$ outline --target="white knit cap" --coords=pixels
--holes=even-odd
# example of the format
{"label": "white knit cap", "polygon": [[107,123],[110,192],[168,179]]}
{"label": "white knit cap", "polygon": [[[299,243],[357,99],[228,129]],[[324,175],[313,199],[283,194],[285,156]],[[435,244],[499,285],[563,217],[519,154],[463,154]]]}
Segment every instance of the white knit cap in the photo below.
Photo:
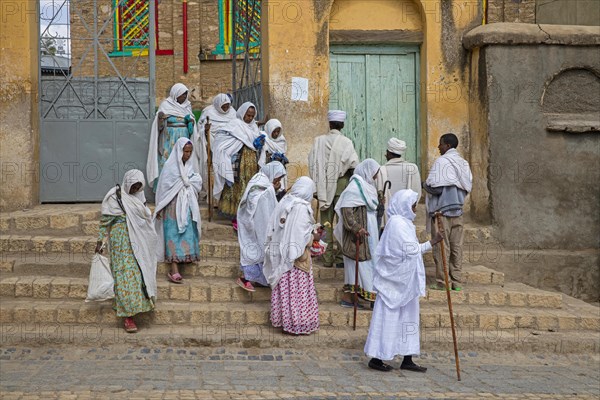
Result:
{"label": "white knit cap", "polygon": [[346,113],[345,111],[337,110],[330,110],[328,113],[328,121],[331,122],[345,122],[346,118]]}
{"label": "white knit cap", "polygon": [[393,138],[390,138],[387,144],[387,150],[392,153],[400,155],[404,154],[407,148],[405,142],[396,138],[392,137]]}

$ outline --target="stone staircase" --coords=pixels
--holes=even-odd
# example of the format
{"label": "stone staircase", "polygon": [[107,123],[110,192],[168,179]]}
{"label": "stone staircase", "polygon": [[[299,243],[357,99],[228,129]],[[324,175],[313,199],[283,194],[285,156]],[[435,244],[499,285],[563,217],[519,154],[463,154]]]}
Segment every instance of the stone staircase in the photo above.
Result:
{"label": "stone staircase", "polygon": [[[317,334],[300,337],[284,335],[269,324],[270,292],[269,288],[257,288],[256,293],[248,293],[234,284],[239,272],[239,249],[235,235],[227,220],[208,223],[204,207],[201,246],[202,261],[182,268],[185,282],[178,286],[166,280],[167,264],[160,264],[158,270],[158,302],[154,312],[139,316],[140,331],[135,335],[126,335],[109,302],[85,303],[90,261],[95,245],[100,213],[98,204],[42,205],[31,210],[6,213],[0,216],[0,303],[1,343],[44,342],[68,343],[93,341],[109,344],[115,341],[216,345],[237,345],[245,347],[297,347],[315,346],[359,349],[364,345],[371,311],[358,311],[356,332],[352,330],[352,310],[339,307],[344,270],[322,267],[317,260],[313,269],[320,306],[321,329]],[[597,307],[559,293],[540,290],[518,282],[505,281],[504,274],[482,266],[467,264],[464,268],[464,290],[451,293],[459,336],[459,348],[464,351],[477,350],[576,352],[600,351],[600,315]],[[427,297],[421,299],[421,331],[424,350],[452,351],[450,325],[445,291],[428,290]],[[490,228],[468,225],[465,237],[472,239],[490,239]],[[428,276],[434,273],[431,255],[425,258]],[[417,225],[422,237],[424,227]]]}

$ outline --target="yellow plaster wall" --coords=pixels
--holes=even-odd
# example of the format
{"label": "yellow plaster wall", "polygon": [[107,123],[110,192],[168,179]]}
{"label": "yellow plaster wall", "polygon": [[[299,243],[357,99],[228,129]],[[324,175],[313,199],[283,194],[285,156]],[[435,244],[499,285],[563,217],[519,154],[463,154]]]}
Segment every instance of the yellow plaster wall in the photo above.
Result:
{"label": "yellow plaster wall", "polygon": [[[481,0],[305,0],[294,2],[301,11],[293,13],[289,6],[285,11],[285,3],[275,0],[267,0],[263,6],[268,14],[263,19],[263,28],[268,27],[268,36],[263,38],[263,63],[265,91],[270,116],[278,118],[282,121],[290,147],[291,161],[301,166],[298,170],[306,171],[307,156],[315,136],[328,132],[326,116],[329,97],[329,30],[345,29],[382,30],[392,29],[413,30],[422,29],[424,36],[421,52],[421,169],[424,176],[435,158],[439,156],[437,149],[438,140],[442,134],[450,132],[456,133],[460,140],[459,151],[470,160],[470,135],[479,133],[469,131],[469,65],[467,52],[462,46],[462,34],[470,29],[481,24]],[[293,76],[310,78],[309,102],[297,102],[290,99],[290,83]]]}
{"label": "yellow plaster wall", "polygon": [[38,0],[13,0],[0,2],[0,180],[0,211],[7,211],[31,207],[38,202],[38,159],[38,143],[39,129],[37,99],[38,95],[38,49],[37,8]]}
{"label": "yellow plaster wall", "polygon": [[330,30],[422,30],[422,24],[419,7],[413,0],[335,0],[332,6],[330,20]]}

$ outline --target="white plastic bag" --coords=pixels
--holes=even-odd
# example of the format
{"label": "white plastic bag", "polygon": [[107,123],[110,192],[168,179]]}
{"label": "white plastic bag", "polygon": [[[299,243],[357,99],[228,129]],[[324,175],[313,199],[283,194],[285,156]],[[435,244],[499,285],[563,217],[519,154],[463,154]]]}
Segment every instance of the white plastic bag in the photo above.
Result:
{"label": "white plastic bag", "polygon": [[114,290],[114,282],[108,258],[98,253],[93,255],[89,278],[87,297],[85,301],[87,302],[96,301],[102,301],[111,299],[115,297]]}

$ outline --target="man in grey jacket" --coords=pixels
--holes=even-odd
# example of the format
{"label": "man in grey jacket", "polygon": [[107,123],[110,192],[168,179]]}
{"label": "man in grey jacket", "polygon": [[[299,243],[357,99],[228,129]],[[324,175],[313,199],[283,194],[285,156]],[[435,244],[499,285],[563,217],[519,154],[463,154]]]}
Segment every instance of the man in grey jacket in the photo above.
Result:
{"label": "man in grey jacket", "polygon": [[[463,208],[466,197],[472,189],[472,175],[468,162],[461,157],[457,151],[458,139],[455,134],[449,133],[441,136],[438,147],[441,156],[435,161],[423,186],[426,193],[426,204],[428,224],[431,228],[432,238],[436,235],[438,228],[434,217],[436,212],[441,212],[444,231],[444,241],[446,261],[449,271],[452,289],[457,291],[461,290],[462,255],[463,235]],[[434,246],[433,252],[436,269],[436,283],[431,289],[444,289],[444,283],[443,264],[440,244]]]}

